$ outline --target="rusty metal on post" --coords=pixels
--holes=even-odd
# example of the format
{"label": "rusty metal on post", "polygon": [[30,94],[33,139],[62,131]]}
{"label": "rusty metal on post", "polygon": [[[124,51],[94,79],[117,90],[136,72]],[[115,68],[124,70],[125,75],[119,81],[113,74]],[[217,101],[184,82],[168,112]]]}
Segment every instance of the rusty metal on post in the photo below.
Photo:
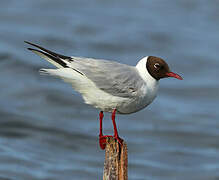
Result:
{"label": "rusty metal on post", "polygon": [[121,146],[115,139],[111,137],[107,137],[106,141],[105,156],[104,169],[103,176],[103,180],[128,180],[128,158],[127,145],[123,140],[123,145]]}

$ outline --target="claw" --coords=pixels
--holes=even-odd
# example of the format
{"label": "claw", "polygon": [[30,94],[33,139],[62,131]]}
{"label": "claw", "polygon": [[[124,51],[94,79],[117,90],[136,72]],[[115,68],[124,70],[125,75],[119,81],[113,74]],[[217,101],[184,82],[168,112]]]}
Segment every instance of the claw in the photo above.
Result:
{"label": "claw", "polygon": [[111,136],[105,135],[107,136],[99,136],[99,144],[101,149],[104,150],[106,146],[106,138],[109,137],[113,137]]}
{"label": "claw", "polygon": [[106,146],[106,139],[107,137],[111,137],[117,140],[117,141],[120,145],[121,147],[123,144],[123,139],[118,136],[117,137],[109,135],[105,135],[103,136],[99,136],[99,144],[102,150],[104,150]]}

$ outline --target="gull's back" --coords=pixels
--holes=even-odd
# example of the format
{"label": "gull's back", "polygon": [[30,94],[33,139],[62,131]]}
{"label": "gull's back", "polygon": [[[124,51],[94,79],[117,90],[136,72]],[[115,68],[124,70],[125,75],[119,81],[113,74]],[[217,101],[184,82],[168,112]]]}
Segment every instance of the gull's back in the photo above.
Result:
{"label": "gull's back", "polygon": [[97,87],[105,92],[110,94],[114,96],[123,97],[132,97],[137,95],[138,91],[145,82],[143,80],[140,76],[136,68],[136,67],[118,63],[118,62],[106,60],[100,60],[89,58],[83,58],[73,57],[73,61],[71,62],[71,66],[76,69],[82,73],[96,85]]}

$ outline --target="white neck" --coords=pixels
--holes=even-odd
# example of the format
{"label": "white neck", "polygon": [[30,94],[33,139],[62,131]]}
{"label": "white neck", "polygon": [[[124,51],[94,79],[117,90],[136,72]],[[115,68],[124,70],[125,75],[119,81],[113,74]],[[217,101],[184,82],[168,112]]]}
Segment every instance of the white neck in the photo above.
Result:
{"label": "white neck", "polygon": [[139,74],[146,83],[148,87],[155,88],[157,87],[159,83],[158,82],[157,80],[150,75],[146,67],[146,63],[147,63],[148,56],[143,58],[137,63],[136,67],[139,73]]}

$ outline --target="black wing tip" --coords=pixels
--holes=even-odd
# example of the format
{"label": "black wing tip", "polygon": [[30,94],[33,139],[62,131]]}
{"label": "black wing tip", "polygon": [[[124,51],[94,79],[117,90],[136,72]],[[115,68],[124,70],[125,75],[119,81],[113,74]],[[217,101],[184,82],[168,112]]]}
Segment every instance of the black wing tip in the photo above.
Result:
{"label": "black wing tip", "polygon": [[59,54],[44,48],[36,44],[32,43],[28,41],[23,41],[26,43],[37,48],[38,48],[43,51],[47,53],[52,55],[53,56],[63,59],[67,59],[71,61],[73,59],[69,56],[67,56]]}
{"label": "black wing tip", "polygon": [[[27,41],[24,41],[24,42],[40,49],[44,51],[37,50],[39,49],[27,48],[27,49],[31,51],[35,51],[41,53],[51,59],[59,64],[65,68],[69,68],[65,62],[61,60],[59,56],[57,57],[58,54],[56,53],[54,53],[48,50],[46,52],[45,49]],[[84,75],[84,74],[76,69],[72,68],[74,70],[79,73],[79,74]],[[41,69],[40,71],[43,73],[47,72]],[[73,60],[72,59],[71,57],[67,57],[69,58],[69,60]],[[68,56],[64,56],[65,57],[66,57]],[[62,56],[64,55],[60,55]]]}
{"label": "black wing tip", "polygon": [[37,49],[31,48],[26,48],[29,50],[33,52],[33,51],[38,52],[39,52],[45,55],[45,54],[48,55],[50,55],[46,53]]}
{"label": "black wing tip", "polygon": [[37,47],[41,47],[38,45],[28,41],[24,41],[24,43]]}
{"label": "black wing tip", "polygon": [[24,41],[24,43],[34,46],[36,45],[28,41]]}
{"label": "black wing tip", "polygon": [[67,64],[65,63],[67,62],[65,62],[61,59],[60,58],[47,53],[43,51],[31,48],[26,48],[29,50],[34,52],[35,50],[35,54],[37,52],[42,54],[52,60],[61,65],[62,67],[67,68],[68,68]]}
{"label": "black wing tip", "polygon": [[37,49],[30,48],[26,48],[31,51],[33,51]]}

